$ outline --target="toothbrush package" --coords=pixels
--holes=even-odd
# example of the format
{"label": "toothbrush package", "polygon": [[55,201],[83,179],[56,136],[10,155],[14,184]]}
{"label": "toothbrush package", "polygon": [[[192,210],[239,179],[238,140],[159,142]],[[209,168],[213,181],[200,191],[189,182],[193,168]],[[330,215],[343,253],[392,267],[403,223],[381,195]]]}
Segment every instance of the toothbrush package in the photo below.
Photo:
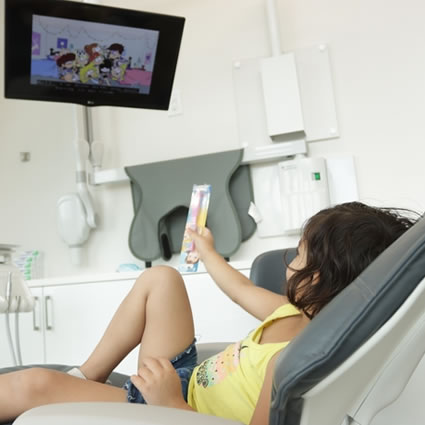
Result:
{"label": "toothbrush package", "polygon": [[199,257],[194,246],[194,243],[185,230],[188,228],[198,232],[205,227],[211,192],[211,185],[207,184],[202,185],[194,185],[193,188],[183,239],[180,257],[179,272],[196,272],[198,269]]}

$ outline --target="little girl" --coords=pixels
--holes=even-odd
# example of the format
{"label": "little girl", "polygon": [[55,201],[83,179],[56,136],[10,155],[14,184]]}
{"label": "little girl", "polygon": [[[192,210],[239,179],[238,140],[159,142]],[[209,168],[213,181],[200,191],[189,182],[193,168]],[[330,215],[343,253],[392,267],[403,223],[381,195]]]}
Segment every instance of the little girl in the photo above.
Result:
{"label": "little girl", "polygon": [[[287,267],[287,295],[280,295],[256,286],[242,274],[234,269],[215,251],[213,237],[206,228],[199,234],[190,232],[200,257],[212,278],[222,291],[249,313],[263,322],[244,339],[228,347],[221,353],[197,365],[192,314],[184,283],[180,274],[172,268],[165,266],[154,267],[143,272],[116,312],[103,337],[88,360],[72,373],[78,377],[48,369],[34,368],[0,375],[0,421],[10,420],[27,410],[39,405],[62,402],[100,401],[145,403],[196,411],[236,420],[246,424],[258,425],[268,423],[274,365],[279,353],[300,333],[328,302],[347,286],[384,250],[416,221],[393,210],[374,208],[355,201],[320,211],[306,223],[298,248],[297,256]],[[122,389],[104,383],[111,372],[128,353],[140,343],[138,374],[133,375]]]}

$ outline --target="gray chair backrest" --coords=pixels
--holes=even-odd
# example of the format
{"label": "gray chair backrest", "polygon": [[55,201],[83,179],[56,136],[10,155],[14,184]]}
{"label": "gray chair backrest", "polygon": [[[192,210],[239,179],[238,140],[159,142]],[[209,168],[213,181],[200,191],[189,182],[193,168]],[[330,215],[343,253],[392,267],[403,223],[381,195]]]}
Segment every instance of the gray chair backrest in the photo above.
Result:
{"label": "gray chair backrest", "polygon": [[410,229],[388,248],[351,284],[328,304],[279,356],[274,376],[269,425],[299,425],[303,406],[302,395],[312,388],[333,371],[367,340],[394,314],[425,276],[425,219],[422,219]]}
{"label": "gray chair backrest", "polygon": [[286,267],[293,259],[296,255],[296,248],[289,248],[287,249],[281,249],[269,251],[259,255],[255,259],[251,267],[250,274],[250,280],[256,285],[270,290],[279,294],[283,293],[286,285]]}

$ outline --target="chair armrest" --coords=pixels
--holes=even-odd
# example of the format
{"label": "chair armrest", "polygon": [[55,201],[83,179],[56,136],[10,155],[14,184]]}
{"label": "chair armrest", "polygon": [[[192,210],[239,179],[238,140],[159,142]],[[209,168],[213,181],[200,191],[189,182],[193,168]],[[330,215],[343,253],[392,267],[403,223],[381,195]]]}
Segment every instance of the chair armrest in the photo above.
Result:
{"label": "chair armrest", "polygon": [[200,343],[196,344],[197,351],[198,355],[198,364],[199,364],[206,359],[224,350],[227,346],[231,344],[231,342],[214,342],[210,343]]}
{"label": "chair armrest", "polygon": [[114,425],[118,424],[123,425],[240,425],[242,423],[213,416],[190,411],[156,406],[124,403],[88,402],[90,403],[64,403],[47,405],[38,407],[31,409],[24,413],[15,420],[14,425]]}

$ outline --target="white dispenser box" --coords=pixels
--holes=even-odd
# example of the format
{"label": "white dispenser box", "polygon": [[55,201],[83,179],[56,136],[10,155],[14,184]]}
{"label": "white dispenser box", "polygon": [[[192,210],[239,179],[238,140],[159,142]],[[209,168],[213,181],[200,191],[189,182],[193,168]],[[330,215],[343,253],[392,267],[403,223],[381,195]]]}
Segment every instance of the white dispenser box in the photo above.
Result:
{"label": "white dispenser box", "polygon": [[278,164],[279,172],[280,199],[281,203],[284,234],[291,234],[299,232],[306,220],[322,209],[329,207],[330,203],[327,173],[326,162],[324,158],[297,158],[293,160],[282,161]]}
{"label": "white dispenser box", "polygon": [[259,238],[285,235],[299,234],[304,222],[321,209],[337,204],[359,200],[354,159],[351,155],[338,155],[325,158],[321,157],[313,158],[301,157],[271,164],[251,164],[256,213],[255,218]]}

